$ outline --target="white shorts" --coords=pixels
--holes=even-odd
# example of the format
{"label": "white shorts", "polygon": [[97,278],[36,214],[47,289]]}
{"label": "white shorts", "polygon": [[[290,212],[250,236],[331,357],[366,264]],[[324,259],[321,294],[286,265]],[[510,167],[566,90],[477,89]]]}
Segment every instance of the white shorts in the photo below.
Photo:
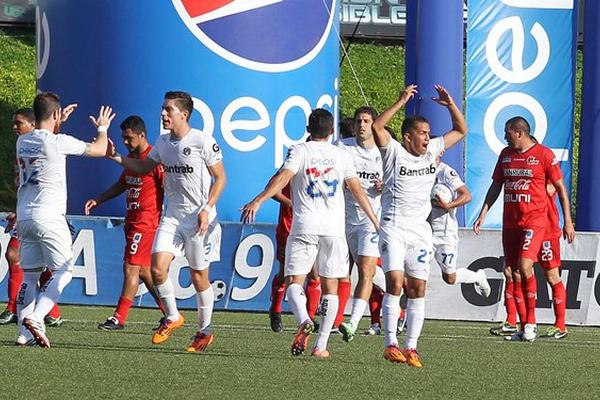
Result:
{"label": "white shorts", "polygon": [[289,236],[286,247],[284,274],[285,276],[296,275],[306,275],[311,271],[312,267],[316,260],[319,276],[327,278],[343,278],[347,276],[349,272],[348,257],[348,249],[345,238],[341,237],[322,236],[316,235],[301,234]]}
{"label": "white shorts", "polygon": [[17,224],[20,246],[19,250],[20,264],[24,270],[28,270],[46,267],[52,270],[66,270],[71,271],[73,268],[72,237],[66,219],[62,218],[58,219],[41,221],[35,220],[18,220]]}
{"label": "white shorts", "polygon": [[209,267],[209,263],[220,260],[221,228],[219,223],[215,220],[210,224],[208,230],[204,236],[199,235],[197,226],[183,226],[178,224],[177,220],[170,218],[163,218],[157,231],[154,241],[152,253],[165,252],[173,254],[176,257],[181,255],[185,255],[190,267],[195,270],[203,270]]}
{"label": "white shorts", "polygon": [[381,226],[379,243],[382,263],[382,267],[385,273],[392,271],[401,271],[405,272],[407,276],[422,280],[427,280],[429,275],[432,252],[432,237],[430,225],[424,222],[424,224],[410,227],[398,227],[387,224]]}
{"label": "white shorts", "polygon": [[366,256],[378,258],[379,256],[379,236],[372,225],[373,224],[366,224],[362,225],[348,225],[346,228],[346,237],[349,250],[355,262],[358,262],[358,256]]}
{"label": "white shorts", "polygon": [[456,272],[458,252],[458,242],[444,237],[433,237],[434,258],[444,274],[451,274]]}

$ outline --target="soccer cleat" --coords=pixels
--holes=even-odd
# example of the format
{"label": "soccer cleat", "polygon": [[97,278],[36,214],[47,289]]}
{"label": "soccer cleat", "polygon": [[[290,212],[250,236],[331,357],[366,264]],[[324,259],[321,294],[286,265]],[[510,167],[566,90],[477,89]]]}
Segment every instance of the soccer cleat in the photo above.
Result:
{"label": "soccer cleat", "polygon": [[514,341],[519,342],[523,341],[523,333],[519,331],[518,331],[508,336],[505,336],[504,339],[506,341]]}
{"label": "soccer cleat", "polygon": [[[331,330],[330,331],[330,335],[340,335],[341,333],[339,328],[334,326],[333,326]],[[317,331],[317,329],[314,330]]]}
{"label": "soccer cleat", "polygon": [[316,347],[315,347],[312,349],[311,356],[320,359],[328,359],[330,356],[330,354],[328,350],[321,350]]}
{"label": "soccer cleat", "polygon": [[291,349],[292,355],[297,356],[301,355],[307,348],[310,335],[314,332],[314,326],[311,322],[307,321],[300,325],[295,335],[293,340]]}
{"label": "soccer cleat", "polygon": [[339,331],[342,335],[342,337],[345,342],[349,342],[352,341],[356,333],[357,327],[356,328],[352,322],[345,323],[347,322],[342,322],[339,327]]}
{"label": "soccer cleat", "polygon": [[528,342],[532,342],[536,339],[537,333],[537,328],[536,324],[525,324],[523,334],[523,340]]}
{"label": "soccer cleat", "polygon": [[119,321],[113,316],[111,316],[106,319],[106,321],[98,325],[98,329],[107,331],[120,330],[124,329],[124,325],[119,323]]}
{"label": "soccer cleat", "polygon": [[193,338],[192,342],[187,348],[187,352],[201,352],[205,350],[214,340],[214,335],[208,335],[202,332],[197,332]]}
{"label": "soccer cleat", "polygon": [[27,329],[23,329],[23,330],[18,336],[15,342],[15,345],[22,347],[37,346],[35,339]]}
{"label": "soccer cleat", "polygon": [[168,340],[174,330],[183,327],[185,321],[183,316],[181,313],[176,321],[172,321],[167,319],[165,319],[163,323],[155,333],[153,334],[152,341],[153,344],[160,344]]}
{"label": "soccer cleat", "polygon": [[383,358],[393,363],[404,363],[406,362],[406,358],[399,347],[396,345],[392,345],[388,346],[384,349]]}
{"label": "soccer cleat", "polygon": [[49,315],[48,315],[44,318],[44,322],[47,328],[48,327],[57,327],[61,326],[64,322],[64,320],[61,316],[57,316],[59,317],[55,318]]}
{"label": "soccer cleat", "polygon": [[50,348],[50,343],[45,333],[45,328],[43,323],[27,317],[23,318],[23,325],[32,335],[38,345],[43,348]]}
{"label": "soccer cleat", "polygon": [[552,326],[547,329],[546,334],[547,337],[558,339],[562,339],[568,335],[568,332],[566,328],[563,332],[558,327]]}
{"label": "soccer cleat", "polygon": [[277,313],[270,311],[269,310],[270,325],[273,332],[283,332],[283,326],[282,322],[281,313]]}
{"label": "soccer cleat", "polygon": [[402,354],[405,356],[406,360],[406,364],[417,368],[422,368],[423,366],[419,355],[416,349],[412,349],[408,348],[404,350],[402,350]]}
{"label": "soccer cleat", "polygon": [[157,326],[152,328],[152,331],[158,331],[160,328],[165,322],[166,321],[166,317],[164,316],[162,317],[161,317],[159,321]]}
{"label": "soccer cleat", "polygon": [[476,284],[478,288],[479,288],[482,295],[486,298],[490,296],[491,292],[491,287],[488,281],[486,274],[484,270],[480,269],[477,273],[479,279],[477,283]]}
{"label": "soccer cleat", "polygon": [[497,327],[490,328],[490,334],[497,336],[509,336],[517,332],[517,327],[514,325],[510,325],[506,320],[503,324]]}
{"label": "soccer cleat", "polygon": [[381,335],[381,328],[379,324],[380,323],[374,323],[365,331],[365,335],[371,336],[380,335]]}
{"label": "soccer cleat", "polygon": [[0,325],[5,325],[18,322],[17,321],[17,317],[16,313],[11,312],[9,309],[5,309],[0,315]]}

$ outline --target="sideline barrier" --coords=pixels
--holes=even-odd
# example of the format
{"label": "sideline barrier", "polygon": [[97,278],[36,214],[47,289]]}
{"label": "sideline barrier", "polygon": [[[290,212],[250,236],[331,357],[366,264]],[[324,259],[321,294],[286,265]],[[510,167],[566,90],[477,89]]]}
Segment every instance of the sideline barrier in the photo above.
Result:
{"label": "sideline barrier", "polygon": [[[270,303],[270,282],[278,267],[278,262],[275,258],[275,224],[242,225],[238,223],[223,222],[221,262],[211,264],[211,278],[215,292],[215,310],[267,311]],[[432,265],[426,302],[426,316],[430,319],[450,319],[480,321],[499,321],[504,320],[501,231],[484,231],[481,236],[475,236],[469,229],[461,229],[458,266],[474,270],[485,269],[492,288],[492,295],[486,299],[477,292],[472,284],[449,286],[442,281],[440,269],[436,265]],[[122,227],[123,220],[118,218],[68,217],[76,229],[74,245],[75,263],[74,278],[65,291],[60,302],[66,304],[115,305],[119,297],[123,280],[122,261],[124,238]],[[567,289],[567,320],[569,324],[600,325],[600,286],[599,271],[596,265],[600,248],[600,233],[578,233],[572,245],[562,242],[563,266],[562,277]],[[196,302],[185,259],[178,256],[171,266],[170,275],[173,280],[179,308],[196,308]],[[550,287],[543,282],[543,275],[538,271],[538,323],[553,323],[553,317]],[[3,256],[0,262],[0,301],[7,301],[8,266]],[[146,307],[154,307],[154,301],[142,285],[134,303]],[[1,233],[0,239],[3,254],[9,239],[8,234]],[[289,311],[288,304],[284,302],[284,311]],[[350,311],[350,301],[345,311]]]}

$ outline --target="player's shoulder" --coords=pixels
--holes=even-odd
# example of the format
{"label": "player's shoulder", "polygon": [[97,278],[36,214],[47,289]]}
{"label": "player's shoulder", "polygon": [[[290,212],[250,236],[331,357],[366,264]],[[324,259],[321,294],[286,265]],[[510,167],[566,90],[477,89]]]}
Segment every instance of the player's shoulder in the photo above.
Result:
{"label": "player's shoulder", "polygon": [[336,142],[337,146],[342,148],[347,147],[354,147],[357,145],[356,138],[354,137],[350,137],[346,138],[339,138]]}

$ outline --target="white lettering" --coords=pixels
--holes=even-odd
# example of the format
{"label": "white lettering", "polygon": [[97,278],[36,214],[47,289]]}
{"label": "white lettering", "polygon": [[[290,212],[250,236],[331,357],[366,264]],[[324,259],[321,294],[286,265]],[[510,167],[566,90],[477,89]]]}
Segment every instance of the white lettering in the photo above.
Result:
{"label": "white lettering", "polygon": [[[234,130],[257,131],[267,128],[270,124],[269,114],[264,104],[257,99],[252,97],[241,97],[229,103],[223,112],[221,119],[221,132],[226,142],[233,148],[239,151],[246,152],[251,152],[261,147],[267,140],[263,135],[258,135],[251,140],[245,141],[239,139],[233,133]],[[233,121],[232,118],[237,111],[245,108],[249,108],[253,110],[257,113],[259,118],[254,120],[242,119]]]}
{"label": "white lettering", "polygon": [[[272,241],[267,235],[258,233],[251,235],[243,239],[237,248],[234,259],[234,264],[235,272],[241,276],[248,279],[256,279],[248,288],[243,288],[233,287],[231,294],[231,299],[238,301],[245,301],[253,298],[261,292],[269,281],[272,266],[274,259],[274,246]],[[249,266],[247,259],[250,251],[253,246],[258,246],[262,252],[262,258],[260,264],[256,266]]]}
{"label": "white lettering", "polygon": [[517,8],[526,8],[549,9],[573,9],[573,0],[501,0],[505,5]]}
{"label": "white lettering", "polygon": [[80,256],[82,254],[83,265],[74,265],[73,272],[73,278],[80,278],[84,279],[85,294],[91,296],[98,295],[96,266],[96,262],[94,240],[94,231],[90,229],[83,229],[78,232],[72,247],[73,251],[73,260],[76,261]]}
{"label": "white lettering", "polygon": [[300,96],[292,96],[283,101],[276,113],[275,124],[275,157],[274,168],[279,168],[283,163],[284,156],[286,152],[284,149],[296,144],[304,142],[308,134],[306,131],[306,126],[303,127],[301,133],[300,131],[295,133],[300,138],[296,139],[290,138],[285,128],[285,118],[289,110],[295,107],[301,108],[305,115],[305,126],[312,110],[308,101],[304,98]]}

